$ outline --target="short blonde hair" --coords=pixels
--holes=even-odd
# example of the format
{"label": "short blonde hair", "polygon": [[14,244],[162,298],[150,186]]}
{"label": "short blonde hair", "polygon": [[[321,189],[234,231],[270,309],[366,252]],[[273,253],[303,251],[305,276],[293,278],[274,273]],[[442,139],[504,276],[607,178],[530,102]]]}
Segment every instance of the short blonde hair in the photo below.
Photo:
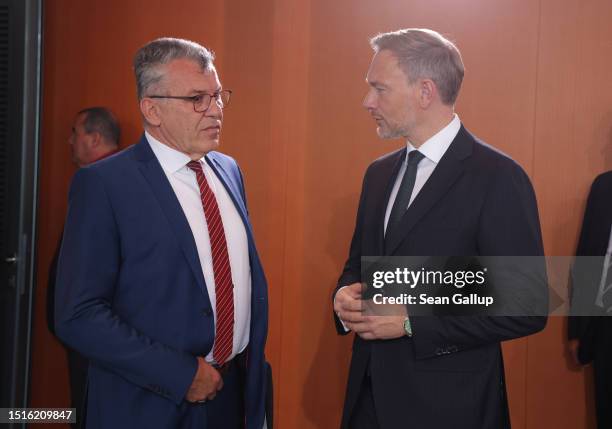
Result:
{"label": "short blonde hair", "polygon": [[459,50],[453,43],[435,31],[427,29],[410,28],[391,32],[379,34],[371,39],[370,43],[375,52],[388,50],[396,56],[400,66],[404,71],[411,83],[420,78],[427,78],[432,80],[437,86],[442,102],[448,105],[455,104],[464,76],[464,67]]}

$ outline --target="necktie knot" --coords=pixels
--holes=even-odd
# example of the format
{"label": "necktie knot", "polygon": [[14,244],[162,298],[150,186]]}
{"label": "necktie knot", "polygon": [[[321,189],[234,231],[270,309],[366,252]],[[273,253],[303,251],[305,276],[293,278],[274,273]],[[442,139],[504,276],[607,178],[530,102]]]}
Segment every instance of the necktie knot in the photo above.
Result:
{"label": "necktie knot", "polygon": [[408,155],[408,165],[416,165],[425,157],[422,153],[417,150],[412,150]]}
{"label": "necktie knot", "polygon": [[193,171],[197,173],[203,171],[201,163],[198,161],[191,160],[191,161],[187,163],[187,167]]}

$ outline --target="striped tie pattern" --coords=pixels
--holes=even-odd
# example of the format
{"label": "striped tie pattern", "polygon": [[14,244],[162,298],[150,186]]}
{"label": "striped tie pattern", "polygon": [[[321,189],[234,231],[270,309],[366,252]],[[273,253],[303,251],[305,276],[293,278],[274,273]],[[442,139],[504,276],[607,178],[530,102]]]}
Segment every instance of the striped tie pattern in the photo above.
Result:
{"label": "striped tie pattern", "polygon": [[202,166],[199,161],[191,161],[186,165],[197,174],[196,175],[209,233],[215,283],[216,305],[216,312],[217,316],[213,349],[213,358],[218,365],[223,365],[232,352],[233,344],[234,310],[233,286],[226,239],[223,224],[216,199],[205,177]]}

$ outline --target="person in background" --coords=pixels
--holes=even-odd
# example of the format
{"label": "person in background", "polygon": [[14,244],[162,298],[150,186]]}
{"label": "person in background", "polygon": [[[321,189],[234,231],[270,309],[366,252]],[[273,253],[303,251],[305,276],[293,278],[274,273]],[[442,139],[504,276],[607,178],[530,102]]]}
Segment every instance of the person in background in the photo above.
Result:
{"label": "person in background", "polygon": [[[118,151],[120,138],[120,126],[114,114],[107,107],[89,107],[78,112],[73,122],[71,134],[68,140],[74,164],[80,168],[107,157]],[[87,370],[88,362],[84,357],[74,350],[64,345],[67,355],[69,374],[71,398],[71,407],[76,409],[77,422],[73,427],[82,428],[85,414],[85,396],[87,377]],[[50,266],[47,291],[47,324],[51,333],[55,335],[54,309],[55,289],[59,251],[61,244],[60,240]]]}
{"label": "person in background", "polygon": [[575,364],[579,366],[586,365],[592,362],[594,367],[594,381],[597,424],[600,429],[612,428],[612,250],[612,170],[600,175],[594,180],[588,198],[576,253],[577,257],[572,272],[572,306],[575,315],[568,317],[568,350]]}

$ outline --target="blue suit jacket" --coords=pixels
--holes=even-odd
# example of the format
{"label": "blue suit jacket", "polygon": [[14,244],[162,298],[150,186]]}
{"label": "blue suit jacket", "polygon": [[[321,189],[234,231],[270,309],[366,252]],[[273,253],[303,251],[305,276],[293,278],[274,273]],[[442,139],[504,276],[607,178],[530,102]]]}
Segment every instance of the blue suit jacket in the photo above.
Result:
{"label": "blue suit jacket", "polygon": [[[196,356],[204,356],[212,349],[214,338],[214,318],[195,244],[188,222],[160,164],[143,135],[139,143],[114,156],[77,171],[71,186],[68,211],[58,269],[56,300],[56,328],[59,338],[90,359],[87,428],[206,428],[206,404],[190,404],[184,398],[197,370]],[[263,423],[266,387],[264,348],[266,339],[268,314],[267,284],[255,246],[246,206],[242,177],[236,162],[226,155],[211,151],[205,158],[226,188],[243,220],[248,239],[252,281],[250,342],[248,347],[245,394],[246,427],[260,429]]]}

